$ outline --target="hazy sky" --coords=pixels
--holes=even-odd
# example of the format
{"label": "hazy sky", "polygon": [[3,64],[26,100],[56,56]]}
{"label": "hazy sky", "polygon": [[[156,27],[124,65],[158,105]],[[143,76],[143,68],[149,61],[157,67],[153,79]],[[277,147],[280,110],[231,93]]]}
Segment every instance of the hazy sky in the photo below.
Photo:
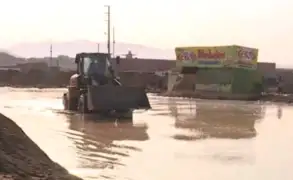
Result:
{"label": "hazy sky", "polygon": [[293,53],[291,53],[293,45],[293,0],[246,0],[244,1],[234,0],[134,0],[16,0],[2,1],[0,8],[0,20],[1,24],[0,45],[4,48],[16,43],[22,42],[41,41],[53,39],[54,41],[75,40],[82,40],[105,41],[107,36],[103,33],[106,31],[106,9],[103,5],[108,4],[112,6],[112,23],[115,27],[117,41],[121,41],[148,45],[163,48],[172,48],[176,46],[199,45],[216,45],[237,44],[260,48],[260,58],[278,61],[293,61]]}

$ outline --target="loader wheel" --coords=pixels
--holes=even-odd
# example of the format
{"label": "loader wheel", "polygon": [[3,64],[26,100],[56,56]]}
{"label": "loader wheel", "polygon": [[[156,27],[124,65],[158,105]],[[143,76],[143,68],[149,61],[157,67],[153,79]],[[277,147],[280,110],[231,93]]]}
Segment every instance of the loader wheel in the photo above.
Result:
{"label": "loader wheel", "polygon": [[68,110],[73,111],[77,110],[77,100],[78,99],[74,98],[69,99],[68,94],[66,93],[64,94],[63,95],[63,102],[64,110]]}
{"label": "loader wheel", "polygon": [[85,94],[84,94],[80,95],[80,96],[78,104],[78,111],[81,113],[88,113],[87,100],[87,98]]}
{"label": "loader wheel", "polygon": [[78,99],[76,98],[71,98],[69,99],[68,97],[69,102],[68,103],[68,110],[75,111],[77,110],[78,103]]}
{"label": "loader wheel", "polygon": [[64,110],[68,110],[69,108],[68,107],[68,103],[67,94],[63,94],[63,102]]}

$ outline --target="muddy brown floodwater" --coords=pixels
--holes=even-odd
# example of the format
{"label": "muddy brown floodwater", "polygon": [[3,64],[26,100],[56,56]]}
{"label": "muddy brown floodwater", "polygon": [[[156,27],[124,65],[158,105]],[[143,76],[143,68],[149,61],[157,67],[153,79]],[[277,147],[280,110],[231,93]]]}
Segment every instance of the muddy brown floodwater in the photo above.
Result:
{"label": "muddy brown floodwater", "polygon": [[139,111],[135,113],[133,122],[98,121],[92,118],[75,115],[62,111],[61,95],[64,89],[24,89],[0,88],[1,101],[0,105],[2,113],[11,118],[54,160],[74,174],[86,179],[145,180],[176,180],[180,179],[221,180],[246,180],[250,179],[259,180],[293,180],[293,167],[293,107],[283,104],[262,104],[255,102],[192,100],[181,98],[172,98],[149,96],[153,109],[147,112]]}

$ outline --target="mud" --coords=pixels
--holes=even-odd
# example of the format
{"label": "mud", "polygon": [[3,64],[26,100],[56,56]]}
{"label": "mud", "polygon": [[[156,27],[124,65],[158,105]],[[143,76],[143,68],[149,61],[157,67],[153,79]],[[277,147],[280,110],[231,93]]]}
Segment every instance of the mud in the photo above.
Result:
{"label": "mud", "polygon": [[276,93],[272,94],[260,94],[262,95],[254,94],[247,95],[245,94],[234,94],[226,93],[206,92],[201,92],[181,91],[175,91],[171,92],[158,92],[157,94],[161,96],[169,97],[173,97],[194,98],[200,99],[221,100],[234,100],[255,101],[269,102],[288,103],[293,103],[293,94],[280,94]]}
{"label": "mud", "polygon": [[256,94],[240,94],[224,93],[214,92],[210,92],[196,91],[198,92],[190,91],[174,91],[172,92],[166,92],[160,93],[158,94],[162,96],[173,97],[178,97],[197,98],[201,99],[220,100],[254,100],[252,101],[258,100],[262,97],[261,96]]}
{"label": "mud", "polygon": [[293,103],[293,94],[279,94],[275,93],[277,94],[268,94],[262,95],[260,100],[263,101],[278,102],[289,103]]}
{"label": "mud", "polygon": [[0,179],[14,179],[18,180],[31,179],[44,179],[77,180],[81,179],[69,174],[67,170],[51,160],[22,130],[21,128],[10,119],[2,114],[0,114],[1,125],[0,130]]}

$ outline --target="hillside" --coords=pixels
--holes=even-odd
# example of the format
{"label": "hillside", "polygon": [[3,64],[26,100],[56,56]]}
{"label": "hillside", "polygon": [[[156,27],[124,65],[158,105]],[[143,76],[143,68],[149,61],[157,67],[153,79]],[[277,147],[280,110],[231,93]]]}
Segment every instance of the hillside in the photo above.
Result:
{"label": "hillside", "polygon": [[23,58],[21,58],[17,57],[5,52],[0,52],[0,66],[13,66],[17,64],[26,62],[27,61]]}

